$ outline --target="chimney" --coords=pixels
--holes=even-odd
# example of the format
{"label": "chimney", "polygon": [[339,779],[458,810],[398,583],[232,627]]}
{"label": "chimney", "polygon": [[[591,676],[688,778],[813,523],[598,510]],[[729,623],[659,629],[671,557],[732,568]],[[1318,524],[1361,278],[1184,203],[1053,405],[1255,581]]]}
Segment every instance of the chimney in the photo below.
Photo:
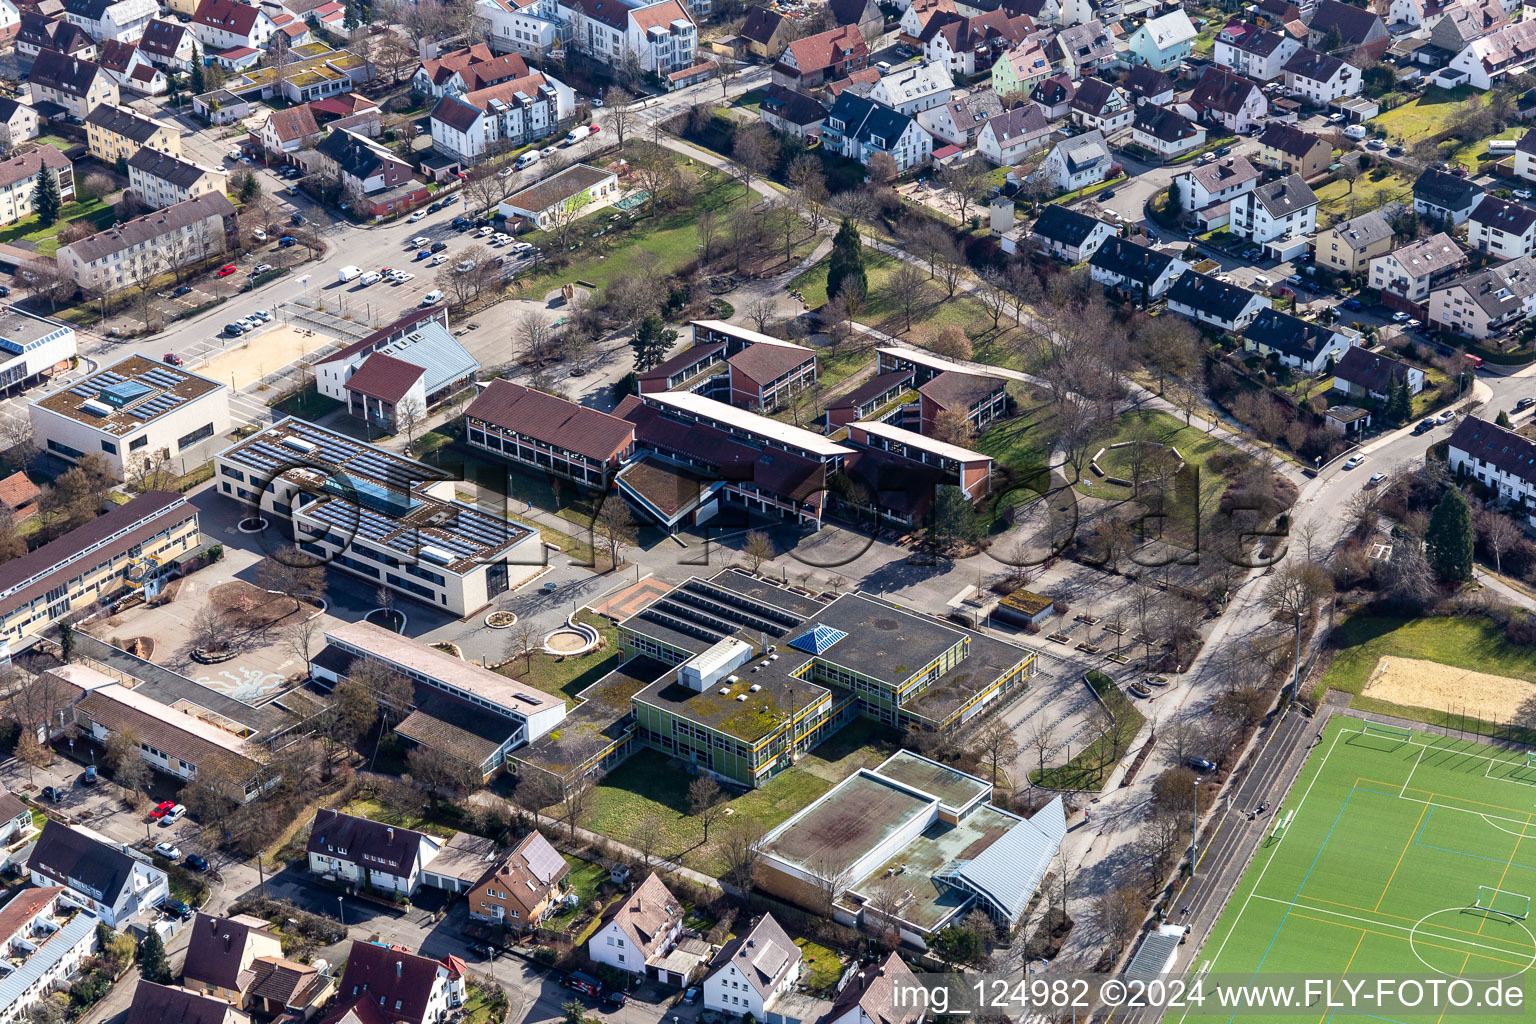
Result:
{"label": "chimney", "polygon": [[395,831],[393,827],[388,827],[387,830],[388,842],[392,845],[394,838],[394,833]]}
{"label": "chimney", "polygon": [[215,918],[210,918],[211,933],[217,935],[220,923],[219,919]]}
{"label": "chimney", "polygon": [[403,961],[397,960],[395,964],[396,970],[396,976],[399,980],[403,975]]}
{"label": "chimney", "polygon": [[231,936],[226,933],[223,937],[225,952],[228,953],[231,951]]}

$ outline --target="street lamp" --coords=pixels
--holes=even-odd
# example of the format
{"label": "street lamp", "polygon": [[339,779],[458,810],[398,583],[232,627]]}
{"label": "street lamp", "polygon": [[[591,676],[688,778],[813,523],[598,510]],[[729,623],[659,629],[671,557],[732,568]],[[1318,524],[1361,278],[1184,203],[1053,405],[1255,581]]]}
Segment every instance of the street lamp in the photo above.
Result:
{"label": "street lamp", "polygon": [[1193,885],[1196,872],[1198,844],[1198,803],[1199,779],[1197,778],[1193,783],[1192,831],[1191,846],[1191,871],[1190,880]]}
{"label": "street lamp", "polygon": [[337,895],[338,909],[338,917],[343,927],[345,928],[343,896]]}

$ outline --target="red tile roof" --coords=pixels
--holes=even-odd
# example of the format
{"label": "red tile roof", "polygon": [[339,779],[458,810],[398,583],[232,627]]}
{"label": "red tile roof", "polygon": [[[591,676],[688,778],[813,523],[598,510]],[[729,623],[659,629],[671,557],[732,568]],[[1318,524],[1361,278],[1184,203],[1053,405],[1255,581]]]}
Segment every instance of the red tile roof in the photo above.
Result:
{"label": "red tile roof", "polygon": [[795,66],[802,75],[824,70],[849,57],[859,57],[868,53],[867,46],[857,27],[851,25],[803,38],[789,44],[787,51],[794,56]]}
{"label": "red tile roof", "polygon": [[424,368],[383,353],[375,353],[370,355],[346,382],[345,388],[350,391],[391,403],[397,403],[405,398],[411,388],[425,373]]}
{"label": "red tile roof", "polygon": [[465,410],[466,417],[522,434],[595,460],[606,461],[633,441],[633,424],[614,416],[555,396],[544,394],[503,379],[495,379]]}
{"label": "red tile roof", "polygon": [[734,372],[740,372],[756,383],[765,385],[815,359],[814,351],[796,346],[753,343],[727,360]]}

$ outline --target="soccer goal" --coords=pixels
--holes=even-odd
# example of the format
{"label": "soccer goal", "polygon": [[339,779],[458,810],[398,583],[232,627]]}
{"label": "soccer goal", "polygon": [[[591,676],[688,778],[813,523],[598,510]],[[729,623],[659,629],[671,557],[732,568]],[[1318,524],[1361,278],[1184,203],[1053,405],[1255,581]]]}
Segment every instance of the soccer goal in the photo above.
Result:
{"label": "soccer goal", "polygon": [[1412,740],[1413,735],[1411,729],[1365,720],[1362,724],[1361,733],[1367,735],[1376,735],[1386,737],[1401,743],[1406,743]]}
{"label": "soccer goal", "polygon": [[1489,913],[1496,914],[1518,920],[1524,920],[1529,916],[1530,904],[1530,896],[1481,884],[1475,906]]}

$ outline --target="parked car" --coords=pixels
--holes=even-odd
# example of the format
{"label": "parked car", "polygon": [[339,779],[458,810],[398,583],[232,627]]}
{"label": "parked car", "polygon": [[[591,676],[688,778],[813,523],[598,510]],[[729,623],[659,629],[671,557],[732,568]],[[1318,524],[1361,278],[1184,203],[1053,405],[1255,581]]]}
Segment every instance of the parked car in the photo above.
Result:
{"label": "parked car", "polygon": [[432,252],[428,249],[423,249],[416,253],[415,260],[419,261],[431,258]]}
{"label": "parked car", "polygon": [[359,283],[362,286],[369,286],[376,283],[382,279],[382,275],[378,272],[374,271],[369,271],[360,276]]}
{"label": "parked car", "polygon": [[426,294],[423,298],[420,304],[423,307],[430,306],[442,301],[443,295],[442,291],[434,289]]}
{"label": "parked car", "polygon": [[225,277],[234,274],[237,270],[237,266],[233,264],[223,265],[216,273],[216,276],[221,277]]}
{"label": "parked car", "polygon": [[1394,322],[1399,323],[1409,320],[1409,315],[1407,312],[1399,310],[1392,314],[1391,319]]}
{"label": "parked car", "polygon": [[169,810],[161,820],[162,827],[170,826],[181,819],[188,812],[184,805],[178,803]]}
{"label": "parked car", "polygon": [[1522,188],[1517,188],[1512,191],[1512,193],[1517,199],[1527,200],[1531,199],[1533,194],[1530,190]]}
{"label": "parked car", "polygon": [[97,768],[95,764],[87,765],[85,772],[80,778],[81,784],[88,786],[94,785],[98,780]]}
{"label": "parked car", "polygon": [[177,366],[183,365],[183,358],[174,353],[166,353],[163,357],[163,362],[170,365]]}
{"label": "parked car", "polygon": [[1516,411],[1522,411],[1536,404],[1536,398],[1528,397],[1519,400],[1514,407]]}
{"label": "parked car", "polygon": [[193,907],[178,899],[168,898],[160,905],[167,914],[183,919],[191,916],[193,912]]}
{"label": "parked car", "polygon": [[1343,465],[1343,469],[1348,470],[1353,470],[1363,463],[1363,456],[1356,455],[1350,457]]}
{"label": "parked car", "polygon": [[1373,474],[1368,480],[1365,486],[1367,488],[1374,488],[1386,479],[1386,474],[1378,472]]}
{"label": "parked car", "polygon": [[1364,308],[1361,302],[1355,298],[1349,298],[1342,304],[1344,309],[1352,311],[1360,311]]}
{"label": "parked car", "polygon": [[225,324],[224,332],[231,336],[238,336],[245,333],[245,328],[235,323]]}
{"label": "parked car", "polygon": [[307,223],[307,218],[300,212],[295,212],[290,218],[291,223],[297,226],[301,226]]}
{"label": "parked car", "polygon": [[476,942],[471,942],[466,946],[471,953],[488,958],[494,955],[494,949],[487,944]]}
{"label": "parked car", "polygon": [[431,243],[431,239],[426,236],[415,236],[406,243],[406,248],[418,249],[428,247]]}
{"label": "parked car", "polygon": [[261,309],[257,309],[251,315],[251,317],[259,320],[264,323],[272,322],[273,314],[269,311]]}
{"label": "parked car", "polygon": [[201,872],[207,871],[210,865],[206,858],[197,854],[188,854],[185,858],[184,863],[188,868],[194,871]]}
{"label": "parked car", "polygon": [[454,218],[450,225],[457,230],[465,230],[471,226],[471,221],[467,216],[461,215]]}
{"label": "parked car", "polygon": [[617,989],[613,989],[603,994],[603,1001],[615,1008],[623,1007],[627,1002],[627,995],[622,991]]}
{"label": "parked car", "polygon": [[1186,761],[1187,766],[1195,771],[1203,774],[1207,774],[1216,771],[1218,766],[1215,761],[1197,756],[1190,756]]}
{"label": "parked car", "polygon": [[1434,429],[1436,425],[1434,418],[1430,417],[1420,421],[1415,427],[1413,433],[1416,435],[1420,435]]}
{"label": "parked car", "polygon": [[180,860],[182,855],[181,851],[173,842],[167,841],[163,841],[155,844],[154,848],[154,852],[159,855],[173,861]]}
{"label": "parked car", "polygon": [[250,275],[255,276],[265,273],[274,269],[272,265],[267,263],[258,263],[252,270]]}
{"label": "parked car", "polygon": [[174,801],[163,801],[156,806],[149,814],[150,817],[157,820],[162,818],[176,805]]}
{"label": "parked car", "polygon": [[1437,424],[1446,424],[1455,420],[1455,412],[1452,410],[1446,410],[1439,415],[1436,419]]}
{"label": "parked car", "polygon": [[266,242],[268,237],[266,232],[261,229],[254,229],[252,233],[252,238],[258,242]]}
{"label": "parked car", "polygon": [[444,206],[444,201],[438,201],[431,204],[427,207],[427,213],[435,213],[440,211]]}
{"label": "parked car", "polygon": [[47,786],[42,789],[42,794],[45,799],[56,802],[62,799],[62,792],[59,788],[52,786]]}
{"label": "parked car", "polygon": [[432,242],[430,246],[430,252],[434,254],[442,252],[448,248],[447,243],[442,241]]}
{"label": "parked car", "polygon": [[466,259],[455,265],[455,272],[460,273],[466,273],[475,269],[476,261],[472,259]]}
{"label": "parked car", "polygon": [[407,218],[408,222],[413,223],[418,222],[426,216],[425,210],[418,210],[414,212]]}
{"label": "parked car", "polygon": [[291,236],[283,236],[278,243],[280,247],[286,248],[297,244],[297,239]]}

